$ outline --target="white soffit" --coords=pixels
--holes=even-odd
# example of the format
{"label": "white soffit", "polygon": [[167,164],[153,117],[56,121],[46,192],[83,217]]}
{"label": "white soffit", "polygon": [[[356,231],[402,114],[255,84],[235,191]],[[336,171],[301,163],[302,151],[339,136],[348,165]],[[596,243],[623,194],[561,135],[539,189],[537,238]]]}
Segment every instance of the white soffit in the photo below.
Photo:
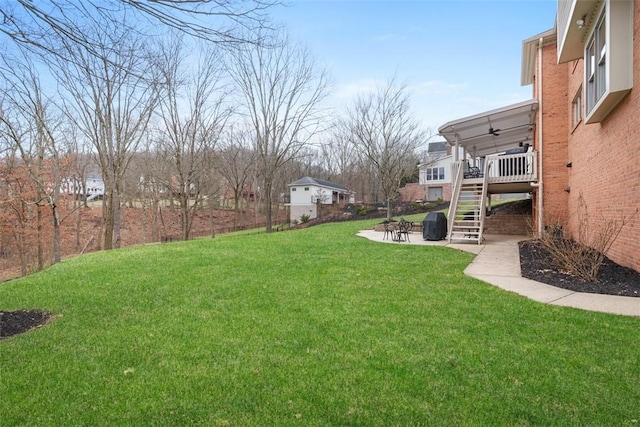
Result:
{"label": "white soffit", "polygon": [[535,121],[538,104],[537,100],[532,99],[523,102],[452,121],[445,124],[438,129],[440,135],[445,138],[453,147],[457,143],[473,155],[482,157],[518,147],[522,143],[527,142],[532,145],[533,132],[535,127]]}

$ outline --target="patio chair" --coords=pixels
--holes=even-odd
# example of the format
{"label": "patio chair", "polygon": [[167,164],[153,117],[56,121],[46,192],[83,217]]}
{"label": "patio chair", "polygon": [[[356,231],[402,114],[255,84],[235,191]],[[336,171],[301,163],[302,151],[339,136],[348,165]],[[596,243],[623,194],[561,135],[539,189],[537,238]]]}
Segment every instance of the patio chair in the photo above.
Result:
{"label": "patio chair", "polygon": [[482,177],[482,174],[479,167],[475,166],[471,166],[468,160],[463,163],[463,178],[477,178]]}
{"label": "patio chair", "polygon": [[397,235],[398,241],[405,241],[410,242],[409,235],[410,232],[413,227],[413,223],[410,222],[403,219],[398,223],[398,228]]}
{"label": "patio chair", "polygon": [[383,240],[386,240],[388,236],[389,238],[390,236],[391,240],[396,240],[395,235],[395,231],[392,226],[389,222],[385,221],[384,224],[384,231]]}

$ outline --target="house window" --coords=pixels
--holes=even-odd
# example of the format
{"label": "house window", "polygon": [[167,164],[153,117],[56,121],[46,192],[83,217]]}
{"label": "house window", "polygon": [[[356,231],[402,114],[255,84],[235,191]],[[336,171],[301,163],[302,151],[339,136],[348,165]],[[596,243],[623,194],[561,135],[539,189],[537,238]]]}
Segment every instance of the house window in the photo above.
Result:
{"label": "house window", "polygon": [[583,120],[586,124],[602,122],[633,87],[633,44],[635,39],[633,29],[633,8],[634,2],[630,0],[604,0],[598,13],[584,44],[584,115]]}
{"label": "house window", "polygon": [[436,167],[432,168],[427,168],[426,171],[426,180],[429,181],[439,180],[443,180],[445,179],[444,172],[444,167]]}
{"label": "house window", "polygon": [[582,87],[580,87],[576,94],[572,103],[572,127],[574,128],[581,122],[582,118]]}
{"label": "house window", "polygon": [[297,191],[297,188],[294,187],[290,190],[293,192]]}
{"label": "house window", "polygon": [[305,191],[309,191],[309,187],[305,187],[304,190]]}
{"label": "house window", "polygon": [[597,23],[592,35],[587,44],[585,62],[586,66],[587,104],[587,110],[590,112],[605,92],[607,79],[606,72],[607,51],[606,36],[606,26],[605,13],[604,10]]}

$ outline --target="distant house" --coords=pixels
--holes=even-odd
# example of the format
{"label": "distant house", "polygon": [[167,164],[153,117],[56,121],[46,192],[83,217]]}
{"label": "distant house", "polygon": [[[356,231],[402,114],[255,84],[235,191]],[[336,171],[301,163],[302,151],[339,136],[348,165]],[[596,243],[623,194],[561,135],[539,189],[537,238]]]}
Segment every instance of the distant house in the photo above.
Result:
{"label": "distant house", "polygon": [[439,199],[446,201],[451,200],[451,173],[454,160],[451,152],[451,148],[445,140],[440,142],[433,142],[429,144],[424,162],[418,165],[419,171],[419,183],[423,190],[422,199],[429,201],[435,201]]}
{"label": "distant house", "polygon": [[95,176],[91,176],[86,178],[84,185],[78,177],[70,177],[61,181],[61,192],[83,199],[91,200],[102,197],[105,191],[105,186],[102,178]]}
{"label": "distant house", "polygon": [[340,205],[353,203],[355,198],[354,192],[342,185],[309,177],[305,177],[289,184],[289,192],[290,222],[299,221],[303,215],[308,215],[310,219],[317,218],[319,215],[318,208],[323,205]]}

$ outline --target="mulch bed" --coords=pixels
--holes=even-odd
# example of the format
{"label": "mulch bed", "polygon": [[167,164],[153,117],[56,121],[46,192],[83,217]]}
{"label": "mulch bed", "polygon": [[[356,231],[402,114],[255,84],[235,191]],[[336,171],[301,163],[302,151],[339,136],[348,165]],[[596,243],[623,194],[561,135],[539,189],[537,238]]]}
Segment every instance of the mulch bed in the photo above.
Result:
{"label": "mulch bed", "polygon": [[521,273],[523,277],[564,289],[579,292],[635,297],[640,297],[640,273],[632,269],[617,264],[606,257],[599,273],[597,282],[589,282],[561,271],[554,265],[553,258],[540,242],[534,240],[519,242]]}
{"label": "mulch bed", "polygon": [[38,310],[17,310],[19,311],[0,312],[0,340],[10,337],[14,335],[26,332],[30,330],[44,325],[52,319],[53,315],[47,312]]}

